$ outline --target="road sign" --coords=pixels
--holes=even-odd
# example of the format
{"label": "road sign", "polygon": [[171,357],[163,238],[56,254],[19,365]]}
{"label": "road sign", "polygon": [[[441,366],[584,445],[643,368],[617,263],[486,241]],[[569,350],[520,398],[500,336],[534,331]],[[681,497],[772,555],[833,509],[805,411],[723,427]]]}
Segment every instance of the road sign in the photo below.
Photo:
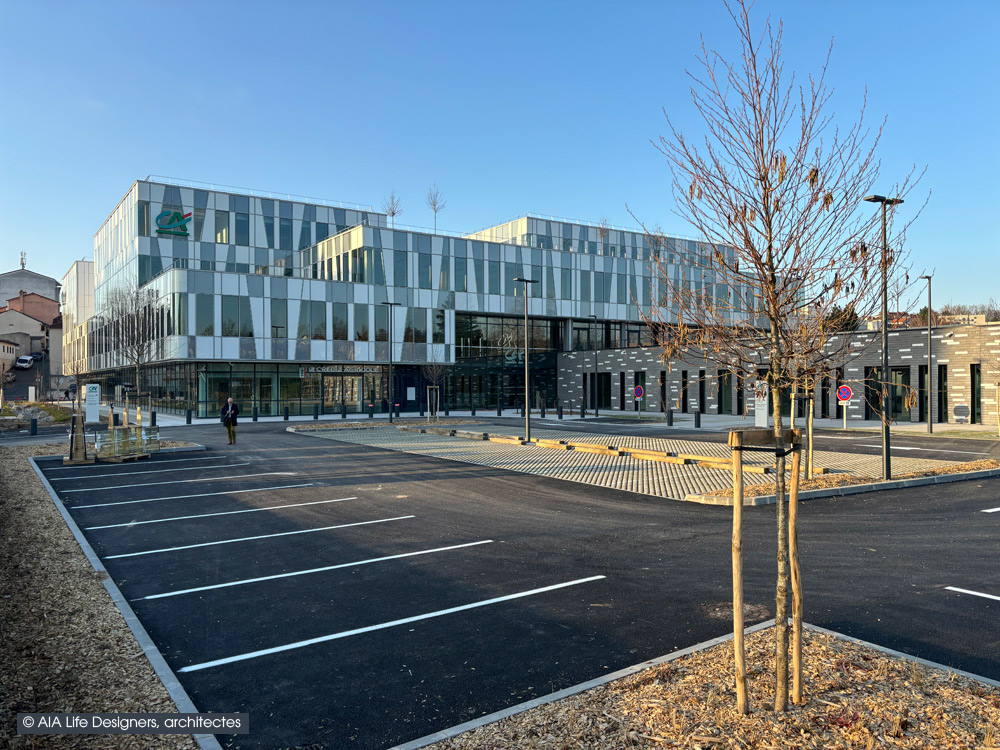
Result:
{"label": "road sign", "polygon": [[840,401],[850,401],[853,395],[853,391],[848,385],[843,385],[838,388],[837,392],[837,396]]}
{"label": "road sign", "polygon": [[643,387],[640,385],[636,385],[634,391],[636,399],[641,399],[644,394]]}

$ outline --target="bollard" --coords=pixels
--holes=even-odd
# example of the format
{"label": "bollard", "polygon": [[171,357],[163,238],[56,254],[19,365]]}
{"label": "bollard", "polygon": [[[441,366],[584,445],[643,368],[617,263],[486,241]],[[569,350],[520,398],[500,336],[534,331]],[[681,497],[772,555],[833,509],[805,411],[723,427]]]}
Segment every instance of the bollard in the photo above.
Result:
{"label": "bollard", "polygon": [[284,421],[289,421],[289,407],[285,406],[283,411],[283,415]]}
{"label": "bollard", "polygon": [[191,426],[192,422],[192,410],[187,408],[185,416],[186,424]]}
{"label": "bollard", "polygon": [[585,402],[581,399],[580,410],[580,418],[585,418],[586,414],[585,406]]}
{"label": "bollard", "polygon": [[694,428],[701,428],[701,414],[698,410],[694,414]]}
{"label": "bollard", "polygon": [[667,426],[672,428],[673,424],[673,409],[668,409],[666,414],[667,420]]}
{"label": "bollard", "polygon": [[521,411],[521,416],[523,419],[526,415],[525,414],[525,406],[526,405],[522,404]]}
{"label": "bollard", "polygon": [[540,410],[540,418],[544,419],[546,416],[546,407],[544,403],[544,401],[541,405]]}
{"label": "bollard", "polygon": [[156,425],[156,414],[155,410],[151,410],[150,415],[150,427],[155,427]]}
{"label": "bollard", "polygon": [[558,419],[561,420],[563,419],[563,407],[561,401],[557,406],[557,411]]}
{"label": "bollard", "polygon": [[313,415],[313,419],[318,421],[319,417],[319,404],[317,403],[318,404],[314,404]]}
{"label": "bollard", "polygon": [[450,414],[450,411],[448,402],[446,400],[445,405],[445,415],[447,418]]}
{"label": "bollard", "polygon": [[30,430],[29,434],[33,436],[37,434],[37,418],[32,418],[30,421]]}
{"label": "bollard", "polygon": [[497,416],[500,417],[502,416],[502,407],[498,401],[497,410]]}
{"label": "bollard", "polygon": [[374,417],[374,403],[369,403],[368,416],[371,419],[375,418]]}
{"label": "bollard", "polygon": [[395,405],[395,418],[400,418],[400,404],[398,401]]}
{"label": "bollard", "polygon": [[419,414],[420,418],[425,416],[425,411],[423,402],[422,401],[420,403]]}
{"label": "bollard", "polygon": [[254,406],[252,410],[252,421],[257,423],[259,415],[258,408],[258,407]]}
{"label": "bollard", "polygon": [[342,402],[341,407],[341,418],[346,420],[347,412],[346,402]]}
{"label": "bollard", "polygon": [[472,403],[471,408],[471,416],[474,417],[476,416],[476,408],[474,403]]}
{"label": "bollard", "polygon": [[116,427],[120,425],[120,415],[116,412],[113,416],[113,426],[117,426]]}

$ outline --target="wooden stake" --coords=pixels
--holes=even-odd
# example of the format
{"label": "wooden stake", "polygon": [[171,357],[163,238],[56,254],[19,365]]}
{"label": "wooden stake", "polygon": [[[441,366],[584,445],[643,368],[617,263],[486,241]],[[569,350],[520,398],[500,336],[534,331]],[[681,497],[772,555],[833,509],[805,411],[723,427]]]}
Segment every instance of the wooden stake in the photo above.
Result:
{"label": "wooden stake", "polygon": [[801,655],[802,645],[802,617],[803,611],[801,581],[798,554],[797,523],[797,510],[801,456],[801,443],[797,441],[793,448],[789,498],[789,552],[793,601],[792,666],[793,677],[792,702],[801,706],[803,686]]}
{"label": "wooden stake", "polygon": [[744,640],[742,534],[743,482],[742,435],[738,432],[731,432],[729,442],[732,452],[733,494],[732,565],[734,648],[737,706],[738,713],[745,715],[750,712],[746,684],[746,661]]}
{"label": "wooden stake", "polygon": [[812,480],[813,476],[813,430],[814,408],[814,397],[811,395],[808,402],[809,410],[807,422],[807,434],[808,442],[807,449],[806,472],[806,479]]}

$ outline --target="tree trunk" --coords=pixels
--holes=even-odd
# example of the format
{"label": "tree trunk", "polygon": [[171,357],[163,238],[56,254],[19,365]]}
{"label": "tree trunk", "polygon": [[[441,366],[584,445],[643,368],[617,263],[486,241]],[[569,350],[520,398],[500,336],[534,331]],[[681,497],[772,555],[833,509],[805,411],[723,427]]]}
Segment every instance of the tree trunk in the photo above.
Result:
{"label": "tree trunk", "polygon": [[750,713],[746,685],[746,662],[744,638],[743,595],[742,527],[743,481],[742,437],[739,432],[731,432],[733,484],[733,519],[732,542],[734,657],[736,685],[737,709],[739,714],[745,715]]}
{"label": "tree trunk", "polygon": [[[788,606],[787,597],[789,584],[788,541],[785,496],[785,458],[778,451],[775,458],[776,480],[776,516],[778,536],[777,553],[777,577],[775,607],[775,711],[787,711],[788,695]],[[771,390],[775,440],[778,450],[783,451],[780,379],[777,374],[773,374]],[[772,352],[772,363],[777,358]]]}
{"label": "tree trunk", "polygon": [[802,642],[802,618],[803,610],[801,581],[798,554],[797,521],[801,447],[800,436],[796,436],[794,449],[792,455],[792,463],[790,480],[788,526],[789,538],[789,550],[793,604],[792,657],[793,686],[792,703],[799,705],[803,702],[802,696],[803,684],[801,656]]}

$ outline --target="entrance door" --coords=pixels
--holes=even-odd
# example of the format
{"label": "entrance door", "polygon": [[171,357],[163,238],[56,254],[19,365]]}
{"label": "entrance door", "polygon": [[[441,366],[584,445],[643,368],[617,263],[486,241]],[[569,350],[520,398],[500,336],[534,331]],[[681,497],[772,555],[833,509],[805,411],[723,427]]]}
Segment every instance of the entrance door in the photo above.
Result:
{"label": "entrance door", "polygon": [[929,404],[929,394],[927,380],[927,365],[920,365],[918,368],[918,389],[919,395],[918,402],[918,421],[923,422],[927,420],[927,412]]}
{"label": "entrance door", "polygon": [[947,365],[938,365],[937,382],[937,408],[938,406],[937,421],[945,424],[948,420],[948,400],[947,396],[948,378],[948,370]]}
{"label": "entrance door", "polygon": [[824,376],[821,382],[820,398],[821,404],[821,418],[829,418],[830,385],[830,380],[829,376]]}
{"label": "entrance door", "polygon": [[880,418],[881,414],[881,397],[880,368],[870,366],[865,368],[865,420],[870,420]]}
{"label": "entrance door", "polygon": [[705,370],[699,370],[699,397],[698,395],[699,412],[703,414],[706,412],[706,374]]}
{"label": "entrance door", "polygon": [[905,418],[905,421],[909,421],[909,410],[906,404],[906,398],[909,391],[910,381],[910,371],[908,366],[904,368],[891,368],[890,373],[890,397],[891,413],[892,419],[899,421]]}
{"label": "entrance door", "polygon": [[732,373],[727,370],[719,370],[718,375],[718,387],[719,391],[718,398],[718,414],[730,414],[732,411]]}
{"label": "entrance door", "polygon": [[981,364],[971,364],[970,369],[971,381],[970,385],[971,391],[970,405],[971,409],[970,418],[971,423],[982,424],[981,368]]}
{"label": "entrance door", "polygon": [[634,375],[634,386],[641,387],[644,394],[642,398],[634,398],[635,404],[634,411],[645,411],[646,409],[645,405],[646,401],[645,393],[646,383],[645,372],[636,372]]}
{"label": "entrance door", "polygon": [[738,372],[737,376],[736,387],[736,415],[744,415],[744,404],[746,384],[744,376]]}
{"label": "entrance door", "polygon": [[688,413],[689,408],[688,403],[688,371],[682,371],[681,378],[681,394],[680,392],[681,410],[682,413]]}
{"label": "entrance door", "polygon": [[322,386],[322,411],[324,414],[331,413],[335,413],[340,410],[341,396],[343,389],[343,378],[339,375],[324,375]]}

